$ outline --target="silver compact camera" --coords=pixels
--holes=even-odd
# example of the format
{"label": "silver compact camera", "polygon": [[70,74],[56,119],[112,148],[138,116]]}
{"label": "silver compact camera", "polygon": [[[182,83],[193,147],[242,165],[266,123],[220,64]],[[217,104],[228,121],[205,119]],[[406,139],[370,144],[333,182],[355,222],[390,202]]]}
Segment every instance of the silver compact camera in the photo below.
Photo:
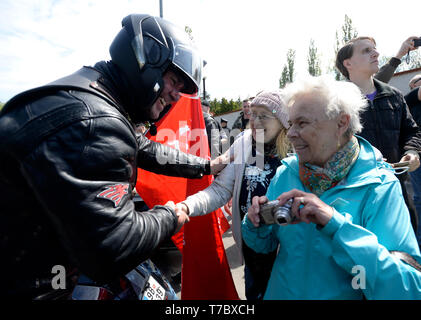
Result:
{"label": "silver compact camera", "polygon": [[284,205],[280,206],[278,200],[271,201],[264,204],[260,206],[259,216],[262,223],[267,224],[274,224],[285,225],[289,224],[295,220],[296,218],[292,213],[291,209],[293,201],[293,198],[290,198]]}

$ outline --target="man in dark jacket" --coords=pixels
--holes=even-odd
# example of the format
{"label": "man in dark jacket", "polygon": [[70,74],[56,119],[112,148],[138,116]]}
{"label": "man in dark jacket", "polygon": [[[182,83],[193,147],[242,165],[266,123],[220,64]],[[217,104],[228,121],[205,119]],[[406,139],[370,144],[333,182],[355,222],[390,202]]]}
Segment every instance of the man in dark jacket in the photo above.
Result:
{"label": "man in dark jacket", "polygon": [[[405,99],[408,105],[410,111],[414,119],[419,127],[421,126],[421,74],[418,74],[409,80],[409,87],[411,91],[405,95]],[[413,196],[414,204],[416,208],[418,215],[418,222],[419,220],[418,229],[416,234],[418,242],[421,247],[421,227],[420,223],[421,219],[421,168],[420,168],[410,173],[411,182],[413,189]]]}
{"label": "man in dark jacket", "polygon": [[242,105],[242,110],[237,118],[234,122],[232,128],[232,130],[237,129],[241,131],[245,130],[248,124],[250,117],[251,110],[250,107],[252,98],[243,100]]}
{"label": "man in dark jacket", "polygon": [[210,152],[211,159],[215,159],[228,149],[223,150],[222,146],[226,144],[228,140],[225,132],[217,121],[213,117],[210,113],[210,106],[208,101],[202,99],[201,103],[202,109],[207,135]]}
{"label": "man in dark jacket", "polygon": [[418,74],[412,78],[409,82],[409,88],[412,90],[405,95],[405,100],[414,119],[419,127],[421,126],[421,89],[420,91],[421,83],[421,74]]}
{"label": "man in dark jacket", "polygon": [[0,233],[2,288],[0,295],[33,299],[52,290],[52,279],[57,266],[65,268],[66,275],[81,272],[100,284],[112,282],[128,272],[150,256],[163,240],[173,235],[189,218],[176,210],[173,203],[155,207],[145,212],[137,212],[132,201],[132,191],[135,186],[138,167],[161,174],[197,178],[213,173],[209,161],[183,153],[147,139],[142,135],[136,137],[134,124],[157,119],[165,106],[178,100],[181,92],[191,94],[197,93],[200,80],[202,63],[190,41],[168,21],[146,15],[131,15],[122,20],[123,27],[110,46],[111,61],[98,63],[93,67],[85,67],[73,74],[42,87],[27,91],[11,99],[0,112],[0,195],[2,202]]}
{"label": "man in dark jacket", "polygon": [[[417,125],[413,119],[403,96],[398,90],[372,77],[379,70],[378,63],[378,54],[374,39],[369,37],[359,37],[348,42],[338,52],[336,60],[336,66],[344,76],[359,87],[363,94],[367,97],[368,107],[361,115],[363,129],[360,135],[367,140],[380,151],[389,163],[409,161],[409,172],[416,170],[420,166],[419,155],[421,148],[421,134]],[[405,176],[400,174],[398,177],[401,183],[404,198],[409,210],[414,231],[417,227],[417,217],[416,210],[411,200],[408,196],[404,182]]]}

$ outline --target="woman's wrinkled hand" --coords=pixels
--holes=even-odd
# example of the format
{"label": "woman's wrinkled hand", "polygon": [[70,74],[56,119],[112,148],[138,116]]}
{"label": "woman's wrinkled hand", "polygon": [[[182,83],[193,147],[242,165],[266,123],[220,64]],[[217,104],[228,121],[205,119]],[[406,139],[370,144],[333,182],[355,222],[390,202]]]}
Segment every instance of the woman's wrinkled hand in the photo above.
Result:
{"label": "woman's wrinkled hand", "polygon": [[249,208],[247,215],[247,217],[252,223],[255,227],[259,227],[260,221],[259,212],[260,210],[260,206],[265,203],[269,201],[268,200],[266,196],[256,196],[252,198],[252,204]]}
{"label": "woman's wrinkled hand", "polygon": [[334,209],[330,206],[325,203],[319,198],[315,195],[311,193],[307,193],[300,190],[294,189],[280,195],[277,199],[280,205],[285,204],[289,199],[294,198],[291,209],[294,216],[298,219],[295,223],[301,222],[310,223],[314,223],[323,227],[329,222],[333,215]]}

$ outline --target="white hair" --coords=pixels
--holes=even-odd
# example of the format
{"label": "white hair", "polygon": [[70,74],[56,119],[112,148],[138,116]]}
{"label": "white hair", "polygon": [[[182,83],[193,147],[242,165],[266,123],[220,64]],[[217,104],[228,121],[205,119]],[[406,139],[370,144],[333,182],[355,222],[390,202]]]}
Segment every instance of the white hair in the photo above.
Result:
{"label": "white hair", "polygon": [[287,85],[284,90],[284,98],[289,108],[291,107],[297,96],[310,93],[319,95],[325,98],[327,103],[325,109],[325,113],[328,119],[332,119],[342,114],[348,114],[350,117],[350,125],[347,134],[352,135],[361,132],[362,126],[360,120],[360,114],[368,105],[366,98],[362,94],[359,88],[351,82],[347,81],[336,81],[331,76],[324,76],[315,77],[309,76],[295,81]]}

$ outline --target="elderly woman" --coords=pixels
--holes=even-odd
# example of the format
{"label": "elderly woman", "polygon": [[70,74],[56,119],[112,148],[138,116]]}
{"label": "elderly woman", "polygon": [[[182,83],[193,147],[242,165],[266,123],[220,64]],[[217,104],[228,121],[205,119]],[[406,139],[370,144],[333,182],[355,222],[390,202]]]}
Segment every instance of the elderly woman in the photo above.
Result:
{"label": "elderly woman", "polygon": [[[400,185],[390,166],[377,158],[375,149],[365,140],[354,135],[361,130],[358,114],[366,104],[357,87],[350,82],[339,82],[322,77],[308,79],[292,84],[285,89],[290,125],[288,136],[296,151],[296,155],[283,160],[284,165],[279,168],[268,189],[266,197],[255,197],[242,226],[244,242],[257,252],[269,252],[280,245],[264,299],[360,299],[364,296],[369,299],[421,299],[421,273],[389,252],[395,250],[411,255],[420,262],[420,253],[409,218],[408,210],[403,199]],[[283,205],[293,197],[291,212],[296,219],[293,223],[286,225],[261,225],[259,215],[259,205],[269,200],[279,199],[279,205]]]}
{"label": "elderly woman", "polygon": [[245,264],[245,288],[246,298],[250,300],[262,299],[264,294],[276,253],[276,247],[264,254],[258,254],[243,244],[241,233],[241,222],[251,204],[251,199],[255,196],[260,196],[265,194],[270,181],[281,163],[281,159],[285,157],[290,146],[286,137],[286,130],[289,126],[286,109],[279,91],[263,91],[256,96],[251,103],[250,128],[245,130],[236,140],[229,150],[234,153],[234,159],[216,178],[208,188],[188,198],[176,206],[181,208],[192,217],[209,213],[224,205],[232,196],[233,237],[244,258]]}

